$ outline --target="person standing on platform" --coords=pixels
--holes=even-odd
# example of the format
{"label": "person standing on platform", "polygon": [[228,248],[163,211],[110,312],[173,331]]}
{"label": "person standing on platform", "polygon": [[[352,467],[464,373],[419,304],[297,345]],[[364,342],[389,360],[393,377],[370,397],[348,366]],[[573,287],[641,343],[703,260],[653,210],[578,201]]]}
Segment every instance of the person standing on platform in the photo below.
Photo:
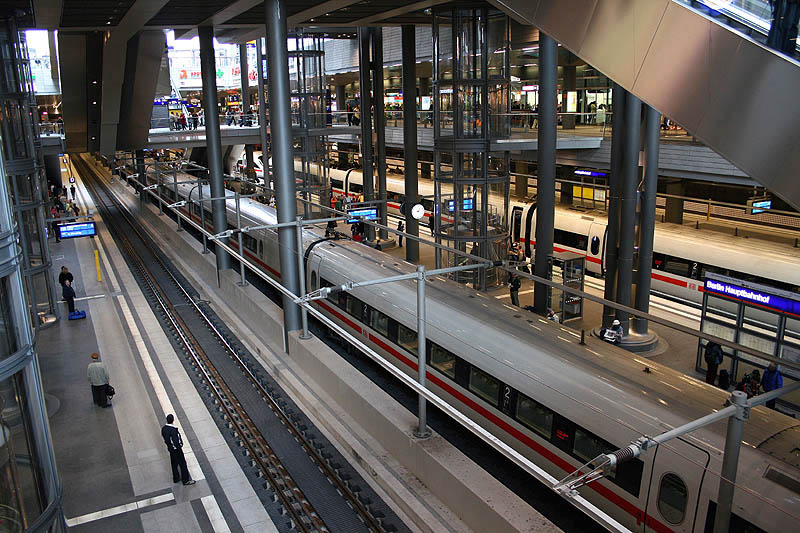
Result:
{"label": "person standing on platform", "polygon": [[[783,387],[783,379],[775,363],[771,363],[765,371],[761,380],[761,386],[766,393]],[[771,409],[775,409],[776,400],[773,399],[766,402],[766,406]]]}
{"label": "person standing on platform", "polygon": [[66,281],[70,282],[71,285],[74,280],[74,276],[68,269],[66,266],[62,266],[61,269],[58,280],[60,285],[64,286]]}
{"label": "person standing on platform", "polygon": [[718,369],[723,360],[723,352],[721,346],[713,341],[708,341],[705,347],[704,359],[707,365],[706,383],[713,385],[715,384]]}
{"label": "person standing on platform", "polygon": [[74,184],[70,186],[70,191],[71,197],[73,201],[77,201],[76,194],[76,188]]}
{"label": "person standing on platform", "polygon": [[174,484],[182,481],[184,485],[192,485],[197,482],[191,479],[185,457],[182,449],[183,443],[178,427],[173,424],[174,418],[173,414],[168,414],[166,418],[166,423],[161,430],[161,434],[168,449],[170,456]]}
{"label": "person standing on platform", "polygon": [[66,302],[68,306],[68,312],[71,314],[75,312],[75,306],[74,302],[75,296],[75,292],[72,286],[70,281],[65,281],[62,287],[62,296]]}
{"label": "person standing on platform", "polygon": [[94,403],[99,406],[105,408],[112,406],[108,401],[107,390],[109,382],[109,375],[104,365],[101,361],[98,353],[91,353],[92,360],[87,369],[87,378],[91,385],[93,398]]}
{"label": "person standing on platform", "polygon": [[[58,229],[58,221],[53,221],[49,224],[51,224],[51,230],[55,238],[57,244],[60,242],[60,237]],[[57,208],[53,205],[50,210],[50,218],[58,218],[59,216]]]}
{"label": "person standing on platform", "polygon": [[[403,221],[402,222],[402,219],[398,222],[397,229],[400,232],[404,232],[405,228]],[[403,234],[401,233],[399,234],[398,235],[398,239],[399,247],[403,247]]]}
{"label": "person standing on platform", "polygon": [[519,292],[521,285],[521,280],[519,276],[513,273],[510,276],[509,287],[512,305],[519,307]]}

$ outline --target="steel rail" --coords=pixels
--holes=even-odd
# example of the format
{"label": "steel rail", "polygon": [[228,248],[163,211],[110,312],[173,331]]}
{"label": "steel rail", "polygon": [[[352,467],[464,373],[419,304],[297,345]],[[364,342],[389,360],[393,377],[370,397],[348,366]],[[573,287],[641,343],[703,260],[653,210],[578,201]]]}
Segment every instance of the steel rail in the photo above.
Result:
{"label": "steel rail", "polygon": [[[184,286],[164,263],[135,225],[129,223],[129,229],[133,230],[151,251],[155,260],[172,281],[241,370],[249,379],[252,385],[267,403],[273,412],[277,415],[306,453],[317,465],[323,473],[336,487],[338,491],[370,530],[380,532],[385,531],[384,526],[367,508],[351,489],[346,482],[341,479],[334,470],[273,398],[223,335],[191,296]],[[218,376],[218,380],[228,391],[230,397],[235,398],[234,394],[229,390],[206,355],[203,355],[212,371]],[[248,425],[252,434],[263,441],[263,437],[252,422]],[[169,320],[177,319],[182,324],[181,318],[165,309],[165,314]],[[130,221],[131,217],[124,208],[120,208],[120,213]],[[209,383],[213,387],[212,378],[208,377],[206,371],[199,365]],[[257,460],[259,455],[251,450],[253,458]],[[243,419],[250,420],[242,408]],[[229,414],[228,419],[235,424],[234,417]],[[183,339],[184,335],[176,328],[178,335]],[[224,400],[218,398],[224,409]],[[148,271],[143,274],[152,279]],[[320,531],[327,531],[327,528],[321,527]],[[242,442],[249,442],[244,437]],[[264,447],[269,448],[264,440]],[[280,493],[279,489],[275,488],[276,492]],[[190,355],[194,356],[189,348]],[[109,197],[112,195],[106,191]],[[198,344],[198,348],[204,354]],[[153,280],[157,287],[157,282]]]}

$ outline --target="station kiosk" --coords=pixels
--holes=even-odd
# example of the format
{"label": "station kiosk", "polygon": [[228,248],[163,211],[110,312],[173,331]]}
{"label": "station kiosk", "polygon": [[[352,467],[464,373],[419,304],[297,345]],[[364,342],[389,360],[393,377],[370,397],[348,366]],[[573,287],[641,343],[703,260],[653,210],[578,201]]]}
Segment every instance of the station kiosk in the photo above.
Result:
{"label": "station kiosk", "polygon": [[[585,259],[583,255],[571,252],[555,252],[553,256],[552,280],[567,288],[584,291]],[[561,323],[576,319],[583,318],[583,298],[555,287],[550,290],[549,306],[557,315]]]}

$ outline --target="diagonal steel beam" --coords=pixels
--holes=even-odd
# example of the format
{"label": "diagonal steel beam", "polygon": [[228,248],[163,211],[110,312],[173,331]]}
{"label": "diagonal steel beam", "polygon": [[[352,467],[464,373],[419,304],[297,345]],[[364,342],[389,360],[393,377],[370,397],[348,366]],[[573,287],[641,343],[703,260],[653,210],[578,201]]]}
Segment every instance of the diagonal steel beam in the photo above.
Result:
{"label": "diagonal steel beam", "polygon": [[[196,26],[217,26],[223,24],[258,5],[264,2],[262,0],[237,0],[226,7],[213,14],[213,15]],[[181,39],[189,39],[197,36],[197,27],[194,27],[180,36]]]}
{"label": "diagonal steel beam", "polygon": [[350,26],[368,26],[380,21],[412,12],[424,9],[448,2],[449,0],[423,0],[418,2],[407,4],[397,8],[374,15],[353,21],[343,25]]}

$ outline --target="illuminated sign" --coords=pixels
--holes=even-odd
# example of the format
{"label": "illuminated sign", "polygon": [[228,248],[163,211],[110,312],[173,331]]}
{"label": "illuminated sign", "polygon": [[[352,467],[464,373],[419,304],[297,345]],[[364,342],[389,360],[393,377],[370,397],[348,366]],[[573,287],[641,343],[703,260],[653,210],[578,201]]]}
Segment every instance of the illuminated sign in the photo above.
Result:
{"label": "illuminated sign", "polygon": [[595,177],[606,177],[607,173],[603,172],[586,170],[575,170],[574,175],[586,176]]}
{"label": "illuminated sign", "polygon": [[347,223],[352,224],[360,221],[364,219],[369,220],[377,220],[378,216],[376,206],[371,208],[367,208],[347,209],[348,218]]}
{"label": "illuminated sign", "polygon": [[706,279],[705,284],[705,290],[709,292],[719,294],[780,312],[800,315],[800,301],[795,300],[729,283],[711,279]]}
{"label": "illuminated sign", "polygon": [[522,87],[522,91],[527,92],[534,92],[538,91],[539,87],[538,85],[523,85]]}
{"label": "illuminated sign", "polygon": [[755,214],[765,212],[765,210],[771,209],[771,203],[772,203],[771,199],[762,200],[752,201],[752,205],[751,214]]}
{"label": "illuminated sign", "polygon": [[[473,198],[464,198],[462,201],[463,205],[461,209],[465,211],[472,210],[474,206],[474,202]],[[455,206],[455,200],[448,200],[448,210],[450,213],[454,212]]]}
{"label": "illuminated sign", "polygon": [[91,236],[96,236],[96,224],[93,222],[85,222],[62,224],[58,225],[59,238],[64,239]]}

